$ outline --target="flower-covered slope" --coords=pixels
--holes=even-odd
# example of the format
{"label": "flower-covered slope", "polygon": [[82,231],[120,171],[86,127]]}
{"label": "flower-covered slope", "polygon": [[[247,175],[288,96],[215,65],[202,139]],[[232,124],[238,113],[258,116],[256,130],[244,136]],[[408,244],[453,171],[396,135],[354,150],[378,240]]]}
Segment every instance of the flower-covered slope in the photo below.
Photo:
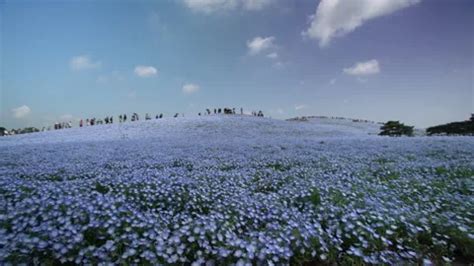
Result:
{"label": "flower-covered slope", "polygon": [[0,139],[0,262],[71,262],[79,264],[104,262],[150,264],[193,263],[197,265],[207,262],[218,264],[299,264],[304,262],[321,263],[359,263],[438,262],[449,261],[472,262],[474,246],[473,211],[474,139],[467,137],[443,137],[385,138],[360,134],[343,134],[330,137],[319,133],[317,124],[307,124],[250,117],[215,117],[168,119],[63,130],[10,137]]}

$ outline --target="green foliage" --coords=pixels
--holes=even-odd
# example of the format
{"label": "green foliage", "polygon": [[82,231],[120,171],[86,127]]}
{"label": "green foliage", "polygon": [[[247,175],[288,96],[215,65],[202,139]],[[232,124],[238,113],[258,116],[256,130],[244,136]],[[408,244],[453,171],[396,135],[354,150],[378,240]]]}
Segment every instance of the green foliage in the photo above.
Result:
{"label": "green foliage", "polygon": [[105,233],[105,229],[101,228],[98,228],[92,227],[87,229],[86,229],[83,234],[84,235],[84,239],[87,244],[87,245],[94,246],[101,246],[105,244],[106,240]]}
{"label": "green foliage", "polygon": [[473,115],[470,120],[459,122],[454,122],[427,128],[426,131],[428,135],[474,135],[474,115]]}
{"label": "green foliage", "polygon": [[313,189],[312,190],[310,195],[310,199],[311,203],[315,206],[318,206],[321,202],[321,197],[319,191],[315,188]]}
{"label": "green foliage", "polygon": [[291,168],[291,166],[282,164],[283,163],[277,162],[273,162],[275,163],[270,163],[265,167],[272,169],[276,171],[281,171],[281,172],[290,170]]}
{"label": "green foliage", "polygon": [[407,126],[402,123],[398,121],[388,121],[381,127],[381,131],[378,135],[387,136],[403,136],[401,135],[412,136],[413,134],[413,126]]}
{"label": "green foliage", "polygon": [[102,194],[106,194],[109,190],[109,188],[108,187],[103,185],[98,182],[95,185],[95,190],[100,193]]}

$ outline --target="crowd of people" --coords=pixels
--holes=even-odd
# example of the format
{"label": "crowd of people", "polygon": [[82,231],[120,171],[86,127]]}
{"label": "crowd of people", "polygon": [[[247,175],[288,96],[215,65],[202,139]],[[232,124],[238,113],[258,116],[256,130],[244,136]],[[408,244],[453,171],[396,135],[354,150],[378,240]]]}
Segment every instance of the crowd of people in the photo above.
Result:
{"label": "crowd of people", "polygon": [[[69,128],[72,128],[72,121],[67,122],[56,122],[52,128],[52,126],[44,127],[40,130],[32,127],[23,130],[19,129],[17,130],[13,129],[9,131],[3,128],[0,128],[0,136],[4,135],[8,135],[44,131],[48,131],[52,129],[57,130]],[[82,119],[79,120],[79,127],[83,127],[90,126],[106,124],[113,124],[114,120],[113,116],[107,116],[103,119],[92,118]],[[199,112],[197,116],[206,115],[213,115],[211,114],[220,115],[218,114],[234,115],[237,113],[235,108],[212,108],[214,109],[207,108],[203,113]],[[127,122],[127,114],[120,114],[118,117],[118,122],[120,123]],[[263,117],[263,113],[260,109],[260,111],[254,111],[246,114],[251,114],[252,116]],[[133,113],[130,118],[130,121],[139,121],[140,119],[138,113]],[[161,112],[160,114],[156,114],[155,119],[161,119],[165,116]],[[145,120],[151,120],[152,116],[147,112],[145,115]],[[172,116],[175,118],[179,117],[180,115],[184,117],[184,114],[176,113]],[[240,108],[240,115],[244,115],[244,111],[243,108]]]}
{"label": "crowd of people", "polygon": [[[79,127],[92,126],[96,125],[109,124],[113,124],[114,122],[113,116],[107,116],[103,119],[89,118],[79,120]],[[215,108],[211,109],[207,108],[205,113],[198,112],[199,116],[203,115],[222,114],[227,114],[236,115],[236,108]],[[55,123],[54,128],[55,130],[59,129],[70,128],[73,126],[70,120],[69,122]],[[119,114],[118,119],[119,123],[127,122],[127,114]],[[138,113],[133,113],[130,118],[130,121],[139,121],[140,119]],[[264,116],[262,111],[253,111],[250,113],[254,116],[262,117]],[[151,120],[152,116],[147,112],[145,115],[145,120]],[[160,119],[164,117],[163,113],[159,113],[161,114],[156,114],[155,119]],[[180,113],[176,113],[172,116],[175,118],[179,117]],[[243,108],[240,108],[240,114],[243,116],[244,112]],[[184,114],[181,115],[184,116]]]}
{"label": "crowd of people", "polygon": [[54,124],[54,128],[55,130],[57,129],[72,128],[72,123],[70,120],[69,122],[65,122],[57,123]]}

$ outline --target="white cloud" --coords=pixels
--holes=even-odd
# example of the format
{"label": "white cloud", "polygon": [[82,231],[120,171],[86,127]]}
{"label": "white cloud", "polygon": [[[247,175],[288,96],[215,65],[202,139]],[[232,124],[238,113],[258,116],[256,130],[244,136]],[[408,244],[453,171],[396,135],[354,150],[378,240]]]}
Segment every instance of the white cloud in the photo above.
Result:
{"label": "white cloud", "polygon": [[99,61],[92,61],[89,56],[85,55],[80,55],[82,56],[76,56],[71,59],[70,63],[70,67],[74,70],[79,70],[96,69],[100,67],[101,66],[101,62]]}
{"label": "white cloud", "polygon": [[144,66],[140,65],[135,67],[134,72],[137,76],[142,77],[151,77],[156,75],[158,71],[157,70],[155,67],[151,66]]}
{"label": "white cloud", "polygon": [[22,118],[30,114],[31,110],[28,106],[24,105],[21,106],[16,108],[15,108],[11,110],[15,118]]}
{"label": "white cloud", "polygon": [[278,54],[276,52],[272,52],[274,53],[267,54],[267,57],[271,59],[275,59],[278,58]]}
{"label": "white cloud", "polygon": [[303,110],[301,109],[306,109],[308,106],[304,104],[299,104],[301,105],[296,105],[295,108],[296,111]]}
{"label": "white cloud", "polygon": [[382,16],[387,15],[404,8],[411,6],[420,2],[422,0],[333,0],[321,0],[316,10],[316,13],[310,17],[311,24],[309,28],[302,34],[312,39],[317,39],[321,47],[327,46],[330,42],[332,38],[342,36],[353,31],[369,20]]}
{"label": "white cloud", "polygon": [[349,68],[345,68],[344,67],[343,72],[350,75],[359,76],[364,76],[376,74],[380,72],[380,69],[379,64],[377,60],[373,59],[365,62],[359,62],[357,63],[353,66]]}
{"label": "white cloud", "polygon": [[256,55],[263,51],[267,50],[274,47],[274,42],[275,38],[272,36],[268,37],[256,37],[252,40],[247,41],[247,46],[249,50],[249,54],[254,55]]}
{"label": "white cloud", "polygon": [[183,93],[187,94],[191,94],[196,92],[199,91],[200,87],[199,86],[195,84],[189,83],[190,84],[185,84],[182,88]]}
{"label": "white cloud", "polygon": [[334,85],[337,81],[337,79],[333,78],[335,79],[331,79],[329,83],[330,85]]}
{"label": "white cloud", "polygon": [[237,9],[242,9],[252,11],[260,10],[264,8],[270,4],[274,0],[184,0],[185,5],[192,10],[196,12],[199,12],[207,14],[213,13],[221,11],[227,11]]}

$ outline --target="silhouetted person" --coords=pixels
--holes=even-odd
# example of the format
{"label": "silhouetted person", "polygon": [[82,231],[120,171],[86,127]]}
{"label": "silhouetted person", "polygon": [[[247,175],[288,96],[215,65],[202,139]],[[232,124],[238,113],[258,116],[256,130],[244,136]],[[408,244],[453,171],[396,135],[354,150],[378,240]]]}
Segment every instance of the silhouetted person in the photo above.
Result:
{"label": "silhouetted person", "polygon": [[243,115],[243,108],[241,106],[240,111],[241,115]]}

